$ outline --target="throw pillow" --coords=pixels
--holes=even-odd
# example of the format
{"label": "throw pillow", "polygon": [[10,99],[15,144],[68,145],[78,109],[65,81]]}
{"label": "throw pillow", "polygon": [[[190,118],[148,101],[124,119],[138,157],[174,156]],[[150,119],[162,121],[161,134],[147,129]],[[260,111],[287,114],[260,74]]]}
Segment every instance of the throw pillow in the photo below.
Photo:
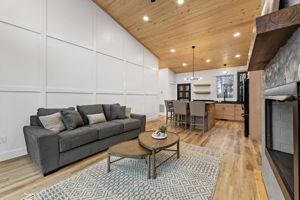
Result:
{"label": "throw pillow", "polygon": [[65,111],[61,111],[62,117],[63,122],[65,126],[68,130],[72,130],[84,125],[84,123],[78,111],[72,110],[67,110]]}
{"label": "throw pillow", "polygon": [[104,113],[101,113],[97,114],[87,115],[88,120],[90,125],[93,124],[104,122],[105,122],[107,121],[105,117]]}
{"label": "throw pillow", "polygon": [[81,116],[84,122],[84,124],[88,124],[89,122],[87,116],[87,115],[96,114],[104,113],[103,109],[102,104],[97,104],[93,105],[85,105],[79,106],[78,104],[77,109]]}
{"label": "throw pillow", "polygon": [[69,107],[67,108],[38,108],[37,113],[37,121],[38,125],[44,128],[42,124],[39,119],[40,116],[45,116],[50,115],[55,113],[60,112],[64,110],[75,110],[75,108],[73,107]]}
{"label": "throw pillow", "polygon": [[58,133],[66,129],[61,118],[61,113],[59,112],[53,114],[45,116],[40,116],[39,119],[42,124],[44,128],[52,131],[56,133]]}
{"label": "throw pillow", "polygon": [[114,119],[122,119],[126,118],[125,112],[126,106],[120,106],[120,104],[114,104],[112,105],[111,106],[111,117],[112,121]]}
{"label": "throw pillow", "polygon": [[131,108],[127,107],[126,107],[125,111],[125,115],[127,118],[131,118]]}
{"label": "throw pillow", "polygon": [[111,119],[110,108],[111,104],[104,104],[102,105],[104,112],[107,122],[108,121],[112,120]]}

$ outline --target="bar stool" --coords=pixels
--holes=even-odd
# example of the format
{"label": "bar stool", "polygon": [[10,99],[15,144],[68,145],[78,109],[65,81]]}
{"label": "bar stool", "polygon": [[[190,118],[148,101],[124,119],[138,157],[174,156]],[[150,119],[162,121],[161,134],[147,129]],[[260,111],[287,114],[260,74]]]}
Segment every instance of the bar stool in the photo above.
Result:
{"label": "bar stool", "polygon": [[188,122],[188,112],[187,108],[188,102],[179,101],[175,101],[173,102],[174,106],[175,123],[175,125],[180,124],[178,125],[183,124],[185,125],[185,129],[186,129]]}
{"label": "bar stool", "polygon": [[168,122],[168,120],[170,120],[170,124],[171,122],[171,125],[174,120],[174,110],[173,101],[169,100],[165,100],[166,114],[166,126]]}
{"label": "bar stool", "polygon": [[[197,126],[201,126],[202,132],[203,134],[205,130],[205,118],[207,115],[206,111],[205,110],[205,103],[203,102],[190,102],[190,130],[192,130],[192,126],[194,126],[194,129],[197,124]],[[196,118],[200,118],[200,123],[196,123]]]}

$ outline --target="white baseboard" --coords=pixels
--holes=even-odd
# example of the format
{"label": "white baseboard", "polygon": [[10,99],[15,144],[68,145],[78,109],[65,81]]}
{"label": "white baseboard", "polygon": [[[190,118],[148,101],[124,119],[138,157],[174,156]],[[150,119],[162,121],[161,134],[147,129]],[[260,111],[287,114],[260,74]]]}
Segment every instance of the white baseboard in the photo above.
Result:
{"label": "white baseboard", "polygon": [[27,151],[25,147],[21,148],[20,148],[4,152],[1,152],[0,155],[0,161],[3,161],[15,158],[21,156],[26,155],[27,153]]}
{"label": "white baseboard", "polygon": [[150,116],[146,118],[147,123],[148,122],[150,121],[157,120],[158,119],[158,115],[153,115],[155,116]]}

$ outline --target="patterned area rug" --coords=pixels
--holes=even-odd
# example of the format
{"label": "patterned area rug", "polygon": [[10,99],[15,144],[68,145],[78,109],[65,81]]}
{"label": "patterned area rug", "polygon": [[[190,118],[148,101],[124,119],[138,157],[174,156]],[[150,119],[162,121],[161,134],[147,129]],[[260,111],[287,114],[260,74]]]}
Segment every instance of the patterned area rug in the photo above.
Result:
{"label": "patterned area rug", "polygon": [[[122,200],[127,199],[133,200],[164,199],[173,200],[177,199],[184,200],[211,200],[213,196],[216,184],[222,157],[221,154],[210,149],[188,144],[181,142],[180,160],[175,156],[159,167],[157,171],[157,177],[155,180],[151,179],[147,179],[146,170],[146,165],[145,160],[124,159],[111,165],[112,172],[106,173],[106,159],[97,164],[90,167],[51,187],[45,189],[26,199],[27,200],[77,200],[81,199],[88,200],[104,200],[109,199]],[[162,152],[157,155],[158,163],[164,159],[171,152]]]}

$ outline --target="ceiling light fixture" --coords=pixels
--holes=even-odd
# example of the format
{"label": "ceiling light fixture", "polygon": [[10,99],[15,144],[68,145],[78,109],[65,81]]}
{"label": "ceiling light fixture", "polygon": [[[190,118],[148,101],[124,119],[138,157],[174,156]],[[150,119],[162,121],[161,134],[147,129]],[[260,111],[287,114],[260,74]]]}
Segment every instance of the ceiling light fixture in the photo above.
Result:
{"label": "ceiling light fixture", "polygon": [[171,51],[169,52],[175,53],[177,51],[173,48],[169,50]]}
{"label": "ceiling light fixture", "polygon": [[240,58],[242,56],[240,54],[236,54],[235,57],[236,58]]}
{"label": "ceiling light fixture", "polygon": [[150,21],[149,20],[149,18],[146,14],[144,17],[143,15],[143,20],[146,22]]}
{"label": "ceiling light fixture", "polygon": [[184,0],[177,0],[177,4],[180,5],[182,5],[184,2]]}
{"label": "ceiling light fixture", "polygon": [[240,32],[236,32],[232,35],[235,37],[239,37],[241,35]]}
{"label": "ceiling light fixture", "polygon": [[206,59],[207,64],[208,63],[212,61],[210,59]]}
{"label": "ceiling light fixture", "polygon": [[187,66],[187,63],[182,63],[182,66],[185,67]]}
{"label": "ceiling light fixture", "polygon": [[226,69],[227,64],[222,65],[224,66],[225,70],[224,69],[223,74],[228,74],[228,71]]}
{"label": "ceiling light fixture", "polygon": [[195,58],[194,54],[195,46],[192,46],[193,52],[193,70],[192,75],[193,76],[184,78],[185,81],[189,81],[200,80],[203,78],[201,77],[195,77],[195,68],[194,70],[195,66]]}

